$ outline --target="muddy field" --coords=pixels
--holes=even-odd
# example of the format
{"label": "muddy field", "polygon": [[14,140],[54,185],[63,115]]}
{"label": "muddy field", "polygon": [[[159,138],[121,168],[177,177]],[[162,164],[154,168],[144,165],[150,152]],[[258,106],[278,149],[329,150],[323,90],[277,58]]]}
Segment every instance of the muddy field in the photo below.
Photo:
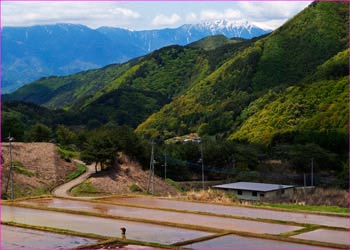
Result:
{"label": "muddy field", "polygon": [[230,206],[195,203],[191,202],[155,198],[137,197],[129,197],[125,198],[108,198],[100,199],[98,200],[125,204],[141,205],[143,206],[165,208],[169,209],[186,210],[211,213],[225,215],[240,216],[244,217],[268,219],[314,224],[346,228],[350,228],[350,220],[346,217],[330,216],[316,215],[318,214],[301,213],[285,212],[265,209],[257,208],[252,208],[236,206]]}
{"label": "muddy field", "polygon": [[87,238],[54,233],[46,232],[42,231],[10,226],[2,225],[1,228],[1,239],[2,237],[1,245],[1,249],[17,249],[21,248],[30,249],[40,249],[47,248],[45,249],[62,248],[70,248],[97,243],[98,241],[94,239]]}
{"label": "muddy field", "polygon": [[[325,249],[346,248],[350,246],[348,234],[349,230],[348,217],[340,216],[320,215],[308,213],[283,212],[266,209],[199,203],[138,196],[136,197],[112,197],[90,201],[86,200],[55,198],[40,198],[17,201],[11,206],[3,204],[2,209],[2,221],[11,222],[35,226],[47,226],[53,228],[75,231],[84,234],[94,234],[109,238],[123,239],[120,228],[125,226],[126,230],[125,240],[136,240],[153,244],[160,244],[182,246],[196,249],[209,248],[224,248],[229,246],[238,249],[262,247],[266,249]],[[117,242],[102,245],[107,247],[121,245]],[[207,214],[197,214],[203,211]],[[260,217],[266,219],[259,221]],[[140,246],[145,243],[135,244]],[[333,225],[332,229],[328,225]]]}

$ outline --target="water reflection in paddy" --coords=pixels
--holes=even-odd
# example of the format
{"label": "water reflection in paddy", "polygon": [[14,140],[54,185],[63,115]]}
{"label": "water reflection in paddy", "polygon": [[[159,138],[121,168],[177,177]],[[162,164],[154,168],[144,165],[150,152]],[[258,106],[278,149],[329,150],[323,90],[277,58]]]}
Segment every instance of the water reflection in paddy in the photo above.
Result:
{"label": "water reflection in paddy", "polygon": [[268,249],[299,250],[336,250],[332,248],[325,248],[316,246],[312,246],[287,242],[278,241],[263,239],[245,237],[234,235],[229,235],[205,241],[196,243],[185,246],[186,247],[196,249],[218,249],[218,246],[220,246],[220,249],[256,249],[254,250],[263,249]]}
{"label": "water reflection in paddy", "polygon": [[52,208],[63,208],[71,210],[86,211],[100,213],[111,215],[158,221],[177,223],[191,225],[230,230],[244,231],[247,232],[262,233],[277,234],[301,229],[301,227],[279,224],[266,223],[246,220],[226,218],[203,215],[192,214],[158,210],[123,206],[104,204],[98,204],[90,202],[82,201],[59,199],[56,198],[52,199],[47,199],[43,202],[39,200],[31,200],[20,203],[49,207]]}
{"label": "water reflection in paddy", "polygon": [[104,201],[139,205],[163,208],[186,210],[197,211],[220,214],[229,215],[257,218],[271,219],[287,221],[292,221],[301,223],[305,223],[323,225],[337,227],[350,228],[350,222],[349,217],[342,217],[321,215],[304,213],[288,212],[265,209],[234,206],[229,206],[210,204],[204,204],[185,201],[179,201],[156,198],[140,197],[131,197],[123,198],[113,197],[111,198],[98,199]]}
{"label": "water reflection in paddy", "polygon": [[120,231],[120,227],[123,226],[127,228],[127,238],[132,239],[151,242],[156,242],[164,244],[171,244],[176,242],[188,240],[205,236],[211,235],[211,233],[177,228],[151,224],[111,219],[88,216],[40,210],[8,206],[2,205],[2,211],[1,216],[2,221],[11,221],[19,223],[40,226],[44,226],[64,229],[87,233],[92,233],[112,237],[121,237]]}
{"label": "water reflection in paddy", "polygon": [[16,249],[20,248],[33,249],[38,249],[67,248],[71,248],[89,244],[97,243],[97,240],[88,238],[73,236],[42,231],[10,226],[2,225],[1,228],[1,249]]}

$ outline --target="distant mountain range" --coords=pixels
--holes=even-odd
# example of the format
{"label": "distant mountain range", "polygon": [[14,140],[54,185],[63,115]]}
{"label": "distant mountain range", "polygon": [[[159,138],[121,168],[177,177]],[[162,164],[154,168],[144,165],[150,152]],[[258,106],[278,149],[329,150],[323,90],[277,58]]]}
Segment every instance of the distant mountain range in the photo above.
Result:
{"label": "distant mountain range", "polygon": [[224,20],[218,20],[214,22],[206,22],[194,25],[186,24],[177,28],[156,30],[134,31],[119,28],[103,27],[96,29],[92,29],[82,25],[66,24],[45,25],[26,27],[2,27],[2,64],[3,68],[2,93],[11,92],[24,85],[42,77],[54,75],[60,76],[103,66],[114,63],[124,62],[132,58],[144,55],[157,49],[174,44],[185,45],[211,35],[221,34],[229,38],[236,37],[247,39],[265,34],[272,31],[260,28],[247,22],[231,22]]}
{"label": "distant mountain range", "polygon": [[[19,101],[33,103],[57,111],[63,108],[70,116],[57,123],[78,126],[97,127],[102,125],[109,126],[114,124],[131,126],[145,138],[159,138],[166,139],[196,133],[203,138],[222,138],[268,145],[289,143],[294,144],[316,143],[330,150],[347,153],[349,69],[348,25],[349,21],[349,10],[346,2],[315,2],[292,19],[269,35],[251,39],[228,39],[223,36],[211,36],[186,46],[169,46],[121,64],[116,64],[63,77],[46,77],[27,85],[8,95],[3,95],[3,101]],[[25,109],[16,108],[16,111],[5,111],[2,116],[13,122],[13,116],[17,116],[25,122],[35,116]],[[45,113],[40,119],[47,118]]]}

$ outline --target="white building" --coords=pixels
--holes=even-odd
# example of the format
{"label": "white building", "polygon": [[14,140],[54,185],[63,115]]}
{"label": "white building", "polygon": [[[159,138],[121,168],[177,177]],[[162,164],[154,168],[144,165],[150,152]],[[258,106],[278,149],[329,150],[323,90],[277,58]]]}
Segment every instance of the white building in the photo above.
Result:
{"label": "white building", "polygon": [[232,183],[213,186],[213,188],[222,189],[228,191],[232,191],[234,195],[240,199],[245,200],[249,200],[258,201],[265,197],[272,197],[283,194],[293,194],[295,186],[288,185],[274,184],[263,183],[243,182],[235,182],[237,183]]}

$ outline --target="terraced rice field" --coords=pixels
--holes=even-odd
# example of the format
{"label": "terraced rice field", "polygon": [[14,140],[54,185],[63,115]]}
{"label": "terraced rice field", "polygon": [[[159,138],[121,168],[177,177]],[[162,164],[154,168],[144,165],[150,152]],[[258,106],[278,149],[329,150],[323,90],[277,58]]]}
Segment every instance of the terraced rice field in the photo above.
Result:
{"label": "terraced rice field", "polygon": [[[105,199],[87,200],[48,197],[42,198],[21,200],[13,203],[7,202],[2,203],[2,221],[8,224],[15,223],[17,225],[36,228],[45,226],[51,228],[48,230],[67,230],[78,233],[83,237],[73,241],[72,235],[64,235],[67,242],[74,242],[79,246],[94,243],[98,240],[91,240],[91,235],[112,241],[115,243],[105,243],[101,246],[113,246],[121,243],[138,247],[145,245],[156,248],[168,246],[182,246],[195,249],[206,248],[217,248],[244,249],[248,248],[271,249],[304,249],[308,250],[349,248],[349,218],[345,216],[337,216],[289,212],[237,206],[230,206],[180,201],[149,197],[110,197]],[[9,247],[22,244],[10,232],[5,230],[4,236]],[[120,227],[127,227],[126,239],[122,237]],[[44,242],[36,241],[45,248]],[[67,245],[66,247],[76,247],[76,245]],[[49,232],[40,232],[45,236]]]}
{"label": "terraced rice field", "polygon": [[95,243],[99,240],[89,238],[67,235],[48,232],[11,226],[1,225],[1,239],[2,237],[1,245],[1,249],[16,249],[20,248],[33,249],[45,248],[47,249],[56,248],[70,248],[77,247],[81,245],[86,245]]}

